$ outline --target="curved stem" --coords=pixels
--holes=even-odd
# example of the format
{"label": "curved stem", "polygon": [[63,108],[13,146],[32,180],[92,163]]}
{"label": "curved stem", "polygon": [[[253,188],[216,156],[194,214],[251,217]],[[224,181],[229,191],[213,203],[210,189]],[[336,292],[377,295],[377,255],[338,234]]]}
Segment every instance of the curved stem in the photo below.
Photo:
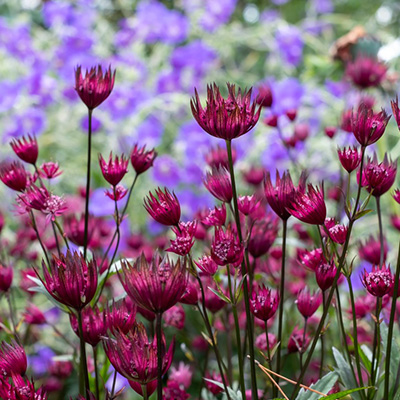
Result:
{"label": "curved stem", "polygon": [[[247,273],[250,267],[248,252],[248,248],[245,248],[245,262],[243,259],[241,266],[241,271],[244,278],[243,287],[244,300],[245,306],[247,323],[249,347],[250,356],[251,378],[252,400],[258,400],[255,360],[254,345],[254,339],[252,321],[252,315],[250,311],[249,298],[249,293]],[[236,186],[233,165],[231,141],[226,139],[226,145],[228,156],[229,171],[231,179],[235,220],[240,242],[243,244],[243,239],[239,214],[238,205]],[[245,267],[247,262],[247,268]]]}
{"label": "curved stem", "polygon": [[92,114],[93,110],[88,109],[88,137],[87,160],[87,173],[86,182],[85,205],[85,214],[84,237],[84,259],[86,259],[88,242],[88,233],[89,211],[89,204],[90,190],[91,168],[91,164],[92,130]]}
{"label": "curved stem", "polygon": [[384,398],[387,399],[389,395],[390,366],[391,351],[392,345],[393,332],[394,322],[396,310],[396,304],[398,296],[399,285],[400,273],[400,241],[399,245],[397,261],[395,276],[394,285],[391,308],[389,324],[388,331],[387,345],[386,349],[385,370],[384,393]]}
{"label": "curved stem", "polygon": [[90,389],[89,382],[87,364],[87,358],[86,353],[85,342],[83,337],[83,333],[82,314],[81,310],[77,310],[78,318],[78,325],[80,341],[80,355],[81,375],[83,375],[84,386],[85,388],[85,393],[80,393],[88,400],[90,400],[89,393]]}
{"label": "curved stem", "polygon": [[379,229],[380,247],[380,266],[382,266],[384,261],[384,239],[383,234],[382,219],[380,203],[380,197],[376,197],[376,203],[378,218]]}

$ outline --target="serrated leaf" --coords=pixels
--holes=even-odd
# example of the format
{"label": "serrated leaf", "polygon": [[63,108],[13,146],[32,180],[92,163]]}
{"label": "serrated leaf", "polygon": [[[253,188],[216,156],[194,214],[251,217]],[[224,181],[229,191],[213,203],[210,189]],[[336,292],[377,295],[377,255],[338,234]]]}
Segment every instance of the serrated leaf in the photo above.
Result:
{"label": "serrated leaf", "polygon": [[207,288],[210,290],[222,300],[227,303],[230,304],[231,304],[231,300],[226,296],[222,293],[218,292],[220,291],[215,290],[210,287]]}
{"label": "serrated leaf", "polygon": [[[339,376],[336,372],[330,372],[324,376],[314,384],[309,387],[322,393],[328,393],[333,387],[338,380]],[[317,400],[321,397],[319,394],[302,388],[300,392],[296,398],[296,400]]]}
{"label": "serrated leaf", "polygon": [[319,398],[318,400],[335,400],[340,399],[348,395],[359,391],[364,390],[371,388],[372,387],[364,387],[360,388],[356,388],[343,391]]}

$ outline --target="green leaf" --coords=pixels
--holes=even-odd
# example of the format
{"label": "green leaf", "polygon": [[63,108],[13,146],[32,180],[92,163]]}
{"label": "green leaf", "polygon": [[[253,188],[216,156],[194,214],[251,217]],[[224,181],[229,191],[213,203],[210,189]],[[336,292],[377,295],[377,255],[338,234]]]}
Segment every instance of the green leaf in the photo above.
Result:
{"label": "green leaf", "polygon": [[368,209],[361,211],[357,212],[354,218],[356,220],[357,220],[364,216],[373,211],[372,209]]}
{"label": "green leaf", "polygon": [[207,288],[210,290],[222,300],[225,302],[230,304],[231,302],[231,300],[226,296],[222,293],[218,291],[213,289],[210,287]]}
{"label": "green leaf", "polygon": [[[333,387],[338,380],[339,376],[336,372],[330,372],[324,376],[318,381],[314,384],[309,387],[322,393],[328,393]],[[302,388],[299,394],[296,398],[296,400],[317,400],[321,397],[319,394]]]}
{"label": "green leaf", "polygon": [[[398,344],[396,340],[396,334],[397,333],[393,332],[391,352],[390,359],[390,367],[389,376],[393,378],[392,383],[397,375],[398,368],[400,361],[400,349]],[[388,334],[388,328],[386,324],[382,323],[380,328],[381,330],[381,338],[383,346],[382,347],[382,352],[386,355],[387,344]],[[399,395],[400,397],[400,392]]]}
{"label": "green leaf", "polygon": [[[347,362],[338,350],[333,346],[333,355],[335,359],[338,368],[336,370],[340,377],[343,383],[346,388],[353,388],[357,387],[357,383],[356,383],[353,375],[352,368]],[[360,394],[356,392],[352,397],[356,400],[361,400]]]}
{"label": "green leaf", "polygon": [[363,390],[371,388],[372,387],[364,387],[360,388],[357,388],[344,391],[343,391],[329,395],[325,397],[321,397],[317,400],[333,400],[340,399],[350,394]]}
{"label": "green leaf", "polygon": [[247,274],[245,274],[240,281],[235,293],[235,303],[237,303],[237,301],[238,301],[241,294],[241,290],[243,285],[243,283],[247,276]]}

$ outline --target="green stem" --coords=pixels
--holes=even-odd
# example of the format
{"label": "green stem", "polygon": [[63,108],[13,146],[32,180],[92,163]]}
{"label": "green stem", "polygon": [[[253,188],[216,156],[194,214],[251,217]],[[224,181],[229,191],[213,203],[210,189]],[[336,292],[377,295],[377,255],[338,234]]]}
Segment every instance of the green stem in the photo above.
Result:
{"label": "green stem", "polygon": [[55,227],[54,221],[51,221],[52,228],[55,240],[57,250],[59,258],[61,253],[59,241],[57,235],[57,233]]}
{"label": "green stem", "polygon": [[[245,261],[242,261],[241,268],[242,276],[244,277],[243,288],[244,300],[246,312],[248,335],[250,358],[251,378],[252,400],[258,400],[255,362],[254,345],[254,339],[252,321],[252,315],[250,311],[249,294],[248,286],[247,271],[250,267],[248,252],[247,248],[245,248]],[[228,162],[232,186],[232,190],[236,224],[240,242],[243,244],[243,239],[239,214],[235,179],[233,165],[231,141],[226,139],[226,145],[228,156]],[[247,268],[245,267],[247,262]]]}
{"label": "green stem", "polygon": [[390,370],[390,363],[392,343],[394,323],[395,316],[396,310],[396,304],[398,296],[399,285],[400,273],[400,241],[399,245],[397,261],[395,276],[394,285],[389,323],[386,353],[385,366],[384,399],[389,398],[389,392]]}
{"label": "green stem", "polygon": [[245,388],[244,373],[243,358],[241,346],[241,339],[239,322],[237,310],[237,306],[235,301],[234,294],[232,290],[232,286],[230,273],[229,264],[225,267],[227,268],[228,284],[230,294],[232,309],[234,317],[236,335],[237,345],[237,350],[239,366],[239,379],[242,396],[242,400],[246,400]]}
{"label": "green stem", "polygon": [[306,349],[305,350],[306,332],[307,328],[308,318],[305,317],[304,320],[304,326],[302,342],[302,347],[300,350],[300,369],[302,368],[303,356],[304,353]]}
{"label": "green stem", "polygon": [[87,171],[86,182],[85,205],[85,214],[84,237],[84,259],[86,259],[88,243],[88,235],[89,213],[89,203],[90,191],[91,169],[91,158],[92,136],[92,116],[93,110],[88,109],[88,137],[87,160]]}
{"label": "green stem", "polygon": [[144,383],[142,386],[141,384],[142,392],[142,396],[144,400],[148,400],[147,387],[146,383],[145,385]]}
{"label": "green stem", "polygon": [[[323,378],[322,377],[324,360],[325,347],[324,344],[324,333],[322,333],[321,336],[321,355],[320,360],[319,379]],[[323,301],[322,299],[323,308],[323,312],[325,313],[327,306],[325,300],[325,291],[323,291],[322,293]]]}
{"label": "green stem", "polygon": [[12,324],[13,332],[15,339],[17,342],[17,343],[21,345],[21,342],[19,336],[17,332],[17,327],[15,319],[15,316],[16,314],[13,309],[11,295],[11,287],[6,293],[6,297],[9,308],[11,324]]}
{"label": "green stem", "polygon": [[162,362],[163,358],[162,349],[162,331],[161,327],[162,319],[162,313],[157,311],[156,316],[156,328],[157,350],[157,398],[158,400],[162,400]]}
{"label": "green stem", "polygon": [[93,353],[93,357],[95,372],[95,385],[96,399],[100,399],[99,392],[99,377],[97,359],[97,349],[96,347],[92,347]]}
{"label": "green stem", "polygon": [[[379,319],[382,306],[382,298],[377,296],[376,305],[376,314],[375,316],[376,320],[374,338],[374,343],[372,359],[371,366],[371,386],[375,387],[376,381],[376,377],[379,364],[380,352],[380,345],[381,341],[380,332],[380,323]],[[372,387],[371,392],[370,398],[373,399],[376,389]]]}
{"label": "green stem", "polygon": [[66,246],[68,250],[70,249],[69,246],[69,244],[65,234],[62,228],[58,222],[59,221],[55,220],[54,223],[58,230],[60,234],[63,239]]}
{"label": "green stem", "polygon": [[37,226],[33,211],[31,209],[30,214],[31,218],[32,226],[36,234],[36,236],[39,242],[47,262],[48,267],[50,267],[50,263],[48,255],[45,247],[41,239]]}
{"label": "green stem", "polygon": [[379,229],[380,247],[380,266],[382,266],[384,261],[384,239],[383,234],[382,219],[380,203],[380,197],[376,197],[376,203],[378,218]]}
{"label": "green stem", "polygon": [[83,375],[84,387],[85,388],[84,393],[80,394],[85,397],[88,400],[90,400],[89,393],[90,390],[88,374],[87,361],[85,342],[83,336],[82,310],[78,310],[77,312],[78,316],[78,325],[80,341],[80,357],[81,375]]}

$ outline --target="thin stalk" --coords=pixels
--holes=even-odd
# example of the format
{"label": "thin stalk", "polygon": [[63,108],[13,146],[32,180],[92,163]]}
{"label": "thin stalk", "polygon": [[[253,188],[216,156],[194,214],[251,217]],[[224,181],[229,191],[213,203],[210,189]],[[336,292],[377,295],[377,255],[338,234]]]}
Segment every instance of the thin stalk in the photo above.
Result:
{"label": "thin stalk", "polygon": [[37,226],[33,211],[31,209],[30,214],[31,218],[32,226],[36,234],[36,236],[41,246],[43,252],[46,259],[47,265],[50,266],[50,263],[48,255],[45,247],[41,239]]}
{"label": "thin stalk", "polygon": [[268,363],[269,369],[272,369],[271,353],[270,348],[268,333],[268,323],[269,322],[265,321],[265,331],[266,339],[267,349]]}
{"label": "thin stalk", "polygon": [[13,309],[11,297],[11,289],[9,289],[6,293],[6,297],[9,309],[10,314],[10,318],[13,330],[13,334],[18,344],[21,344],[19,336],[17,332],[17,325],[15,319],[15,314],[16,314]]}
{"label": "thin stalk", "polygon": [[118,371],[114,370],[113,380],[111,393],[111,397],[113,400],[115,391],[117,376],[117,372]]}
{"label": "thin stalk", "polygon": [[305,351],[304,345],[305,345],[306,336],[306,332],[307,328],[308,319],[306,316],[304,319],[304,326],[302,342],[302,347],[300,353],[300,369],[302,369],[303,359],[303,355]]}
{"label": "thin stalk", "polygon": [[227,370],[229,384],[232,385],[233,380],[233,376],[232,355],[232,340],[230,323],[229,318],[229,310],[226,306],[225,310],[225,323],[226,339],[227,337],[226,344],[227,362],[228,372]]}
{"label": "thin stalk", "polygon": [[148,400],[147,387],[146,383],[145,385],[144,383],[142,386],[141,384],[142,392],[142,396],[144,400]]}
{"label": "thin stalk", "polygon": [[97,347],[92,347],[93,353],[93,358],[95,373],[95,387],[96,399],[100,399],[99,394],[99,375],[98,371],[97,354]]}
{"label": "thin stalk", "polygon": [[397,261],[395,276],[394,284],[394,288],[391,307],[390,317],[388,331],[387,345],[386,349],[385,370],[384,394],[384,398],[387,399],[389,395],[390,365],[391,352],[392,344],[393,332],[395,315],[396,311],[396,304],[398,295],[400,274],[400,241],[399,245]]}
{"label": "thin stalk", "polygon": [[83,338],[83,331],[82,314],[81,310],[77,310],[78,318],[78,325],[80,341],[80,364],[81,370],[80,372],[83,377],[82,379],[84,383],[84,389],[85,387],[84,393],[80,393],[88,400],[90,400],[89,394],[90,388],[89,383],[87,363],[87,358],[86,353],[85,342]]}
{"label": "thin stalk", "polygon": [[66,236],[62,228],[58,222],[59,221],[55,220],[54,223],[58,230],[61,236],[62,237],[67,248],[67,249],[71,249],[69,247],[69,244]]}
{"label": "thin stalk", "polygon": [[[244,300],[246,312],[248,335],[250,358],[251,378],[252,400],[258,400],[255,362],[254,345],[254,339],[251,313],[250,311],[248,286],[247,271],[250,267],[248,252],[247,248],[245,248],[245,261],[242,261],[241,268],[242,276],[244,277],[243,288]],[[232,186],[232,190],[235,215],[235,220],[240,242],[243,243],[243,239],[239,214],[238,205],[236,186],[233,165],[231,141],[226,139],[226,145],[228,156],[228,162]],[[248,267],[246,270],[246,262]]]}
{"label": "thin stalk", "polygon": [[89,204],[90,190],[91,168],[91,158],[92,136],[92,116],[93,110],[88,109],[88,137],[87,160],[87,171],[86,182],[85,205],[85,214],[84,237],[84,259],[86,259],[88,242],[88,234],[89,212]]}
{"label": "thin stalk", "polygon": [[[379,363],[380,355],[380,346],[381,342],[380,327],[380,321],[379,319],[382,306],[382,298],[377,296],[376,305],[376,321],[374,339],[374,344],[372,360],[371,365],[371,385],[375,387],[376,381],[376,377]],[[371,399],[373,398],[376,391],[374,387],[371,391]]]}
{"label": "thin stalk", "polygon": [[234,317],[236,337],[237,343],[237,350],[239,366],[239,378],[240,386],[242,394],[242,400],[246,400],[244,375],[244,371],[243,358],[241,346],[241,339],[239,322],[236,303],[232,289],[232,286],[230,273],[229,264],[225,267],[227,268],[228,281],[229,293],[230,293],[232,309]]}
{"label": "thin stalk", "polygon": [[[286,250],[287,228],[287,220],[283,220],[282,257],[281,269],[280,290],[279,312],[278,321],[278,335],[277,342],[278,344],[277,355],[276,372],[280,375],[281,367],[282,345],[283,319],[284,304],[285,284],[285,272]],[[274,385],[274,396],[277,397],[277,389]],[[277,377],[277,382],[279,385],[279,377]]]}
{"label": "thin stalk", "polygon": [[[324,343],[324,332],[321,336],[321,353],[320,362],[319,377],[320,379],[322,378],[324,359],[325,348]],[[323,291],[322,293],[323,301],[322,299],[323,308],[323,312],[325,313],[327,306],[325,300],[325,291]]]}
{"label": "thin stalk", "polygon": [[163,358],[162,349],[162,332],[161,328],[162,318],[162,313],[157,311],[156,316],[156,327],[157,349],[157,398],[158,400],[162,400],[163,395],[162,394],[162,362]]}
{"label": "thin stalk", "polygon": [[[208,366],[209,356],[210,350],[209,352],[210,346],[207,346],[207,350],[206,351],[204,364],[202,372],[202,376],[205,376]],[[202,390],[204,386],[204,379],[201,379],[198,392],[199,393],[197,398],[201,400],[201,396]],[[201,314],[201,310],[199,308],[199,310]]]}
{"label": "thin stalk", "polygon": [[58,254],[59,258],[61,253],[59,241],[57,235],[57,233],[55,227],[54,221],[51,221],[51,223],[52,227],[55,240],[57,250]]}
{"label": "thin stalk", "polygon": [[384,261],[384,239],[383,234],[382,219],[380,203],[380,196],[376,197],[376,203],[378,218],[379,229],[380,247],[380,266],[382,266]]}

